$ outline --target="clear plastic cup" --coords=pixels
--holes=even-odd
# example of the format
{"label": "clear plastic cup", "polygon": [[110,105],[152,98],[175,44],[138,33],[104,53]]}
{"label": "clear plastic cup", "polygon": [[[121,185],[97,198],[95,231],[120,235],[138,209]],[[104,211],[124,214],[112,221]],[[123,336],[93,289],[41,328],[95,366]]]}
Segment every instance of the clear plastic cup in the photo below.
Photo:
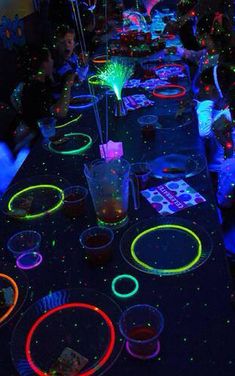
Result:
{"label": "clear plastic cup", "polygon": [[25,253],[33,253],[38,252],[41,244],[41,235],[36,231],[31,230],[27,230],[25,231],[21,231],[15,234],[8,240],[7,245],[8,250],[17,258],[22,254]]}
{"label": "clear plastic cup", "polygon": [[141,127],[141,130],[143,139],[148,140],[153,140],[155,137],[155,133],[158,120],[158,116],[154,115],[146,115],[139,117],[137,120]]}
{"label": "clear plastic cup", "polygon": [[95,266],[103,265],[111,259],[112,253],[112,243],[114,238],[114,234],[112,230],[106,227],[102,227],[94,226],[82,232],[80,238],[80,242],[85,251],[86,256],[89,263]]}
{"label": "clear plastic cup", "polygon": [[56,127],[55,129],[56,123],[56,119],[52,117],[47,117],[49,118],[43,118],[39,120],[38,121],[38,125],[42,135],[44,138],[49,139],[50,137],[54,137],[56,132]]}
{"label": "clear plastic cup", "polygon": [[138,162],[140,163],[135,163],[131,164],[131,171],[133,174],[137,182],[138,186],[139,189],[142,190],[146,189],[151,173],[151,169],[148,163],[142,162]]}
{"label": "clear plastic cup", "polygon": [[119,328],[121,333],[126,340],[126,348],[129,354],[136,358],[145,360],[146,359],[150,359],[155,357],[159,354],[160,346],[159,337],[164,327],[164,320],[162,315],[160,311],[154,307],[149,305],[136,305],[131,307],[124,311],[120,319],[119,324]]}
{"label": "clear plastic cup", "polygon": [[88,191],[85,187],[79,186],[73,186],[66,188],[64,191],[64,196],[63,211],[66,216],[71,218],[76,217],[83,215],[84,215],[86,208],[86,201],[88,193]]}

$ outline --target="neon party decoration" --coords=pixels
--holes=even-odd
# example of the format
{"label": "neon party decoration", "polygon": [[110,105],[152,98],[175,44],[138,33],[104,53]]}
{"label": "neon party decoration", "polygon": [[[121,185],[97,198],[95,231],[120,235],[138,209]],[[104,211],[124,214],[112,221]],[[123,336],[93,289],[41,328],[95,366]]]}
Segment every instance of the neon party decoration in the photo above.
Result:
{"label": "neon party decoration", "polygon": [[[16,264],[19,269],[26,270],[31,270],[31,269],[35,268],[41,264],[42,260],[43,259],[41,254],[37,252],[24,252],[17,258],[16,263]],[[30,257],[31,258],[31,262],[30,263],[25,261],[23,261]]]}
{"label": "neon party decoration", "polygon": [[99,56],[95,56],[92,60],[93,63],[96,64],[104,64],[108,62],[109,62],[109,61],[106,56],[107,55],[97,55]]}
{"label": "neon party decoration", "polygon": [[42,322],[46,319],[51,316],[55,313],[62,310],[74,308],[79,308],[91,310],[101,316],[104,320],[108,328],[110,336],[109,342],[106,350],[102,357],[96,366],[84,372],[80,372],[80,376],[88,376],[92,375],[107,362],[113,351],[115,343],[115,330],[112,322],[108,315],[104,311],[97,307],[93,305],[85,303],[76,302],[74,303],[66,303],[51,309],[38,318],[34,323],[27,335],[25,347],[25,352],[26,358],[31,368],[35,373],[36,375],[43,376],[49,376],[49,373],[42,370],[34,363],[31,353],[31,344],[33,336],[36,331]]}
{"label": "neon party decoration", "polygon": [[133,353],[130,347],[130,345],[128,341],[126,343],[126,349],[129,354],[135,358],[142,359],[142,360],[147,359],[152,359],[158,356],[158,355],[160,351],[160,341],[157,342],[157,347],[154,353],[149,356],[138,356],[137,354]]}
{"label": "neon party decoration", "polygon": [[[83,95],[75,96],[72,98],[72,102],[73,101],[77,99],[81,102],[77,104],[70,103],[72,104],[69,105],[69,109],[74,110],[81,110],[89,108],[96,104],[98,102],[98,98],[96,96],[92,95],[88,94],[90,95]],[[82,105],[82,101],[84,100],[84,102]]]}
{"label": "neon party decoration", "polygon": [[48,148],[51,152],[57,153],[55,154],[70,155],[81,154],[88,150],[91,147],[92,143],[92,138],[88,135],[84,133],[78,132],[70,132],[72,133],[64,134],[65,139],[66,138],[74,137],[76,136],[84,138],[85,141],[86,139],[86,144],[83,146],[76,149],[68,150],[58,150],[53,147],[53,143],[49,141]]}
{"label": "neon party decoration", "polygon": [[[119,298],[129,298],[133,296],[138,292],[139,288],[139,283],[137,279],[131,275],[127,274],[117,275],[113,280],[111,286],[113,294]],[[133,282],[134,284],[134,289],[127,293],[122,293],[118,292],[116,288],[116,284],[121,280],[123,280],[124,279],[129,280]]]}
{"label": "neon party decoration", "polygon": [[28,192],[42,189],[46,189],[55,190],[60,195],[60,199],[58,201],[52,208],[38,213],[32,214],[26,214],[20,218],[28,220],[31,220],[40,218],[47,214],[51,214],[57,210],[62,206],[64,198],[64,195],[63,190],[58,187],[54,185],[48,184],[40,184],[42,185],[38,185],[30,186],[19,191],[14,194],[10,199],[8,203],[8,209],[9,213],[13,215],[14,214],[14,210],[13,205],[15,200],[19,199],[21,195]]}
{"label": "neon party decoration", "polygon": [[122,64],[118,62],[112,62],[108,63],[102,68],[98,70],[97,76],[102,82],[113,90],[118,100],[122,100],[121,99],[122,90],[125,84],[133,73],[133,67]]}
{"label": "neon party decoration", "polygon": [[103,83],[97,76],[98,75],[93,75],[88,78],[88,83],[91,85],[101,85],[102,87]]}
{"label": "neon party decoration", "polygon": [[[182,97],[186,94],[186,90],[183,86],[174,84],[165,84],[167,85],[162,85],[154,88],[153,95],[156,97],[163,99],[174,99]],[[165,90],[173,91],[171,92],[173,93],[165,94],[161,92]],[[175,90],[179,92],[176,93],[174,92]]]}
{"label": "neon party decoration", "polygon": [[58,129],[65,127],[74,123],[81,119],[83,115],[81,113],[79,116],[75,118],[70,120],[70,121],[67,122],[56,126],[55,128]]}
{"label": "neon party decoration", "polygon": [[7,275],[2,273],[0,273],[0,278],[7,280],[11,285],[13,287],[14,293],[14,297],[12,305],[11,305],[5,313],[1,316],[0,317],[0,324],[8,318],[16,306],[16,305],[18,301],[19,296],[19,292],[18,287],[14,279]]}
{"label": "neon party decoration", "polygon": [[200,238],[193,231],[188,228],[184,226],[173,224],[163,224],[165,225],[160,225],[152,227],[142,232],[135,237],[131,244],[131,255],[137,264],[150,271],[155,269],[153,267],[145,263],[137,257],[136,253],[135,252],[135,247],[139,239],[143,237],[144,235],[148,234],[157,230],[166,229],[175,229],[183,231],[192,236],[197,243],[198,247],[197,250],[197,254],[195,258],[190,262],[182,267],[169,269],[162,269],[163,274],[164,273],[179,273],[184,272],[189,269],[196,264],[199,260],[201,256],[202,252],[202,244]]}

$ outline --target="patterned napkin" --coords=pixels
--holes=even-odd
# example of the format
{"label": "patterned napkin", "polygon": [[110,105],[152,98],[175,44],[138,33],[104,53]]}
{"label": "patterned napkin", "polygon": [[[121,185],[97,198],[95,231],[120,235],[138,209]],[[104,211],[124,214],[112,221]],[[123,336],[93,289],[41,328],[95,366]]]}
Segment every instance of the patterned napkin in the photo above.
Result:
{"label": "patterned napkin", "polygon": [[124,88],[135,88],[139,87],[141,80],[139,79],[132,79],[128,80],[124,86]]}
{"label": "patterned napkin", "polygon": [[155,210],[156,210],[162,215],[166,215],[175,213],[191,206],[194,206],[198,204],[206,201],[206,199],[202,196],[193,188],[186,183],[182,178],[178,180],[170,181],[164,184],[141,191],[141,194],[145,197]]}
{"label": "patterned napkin", "polygon": [[127,111],[131,111],[144,107],[146,107],[154,105],[155,102],[150,100],[143,94],[135,94],[135,95],[124,97],[123,98],[124,103],[127,110]]}

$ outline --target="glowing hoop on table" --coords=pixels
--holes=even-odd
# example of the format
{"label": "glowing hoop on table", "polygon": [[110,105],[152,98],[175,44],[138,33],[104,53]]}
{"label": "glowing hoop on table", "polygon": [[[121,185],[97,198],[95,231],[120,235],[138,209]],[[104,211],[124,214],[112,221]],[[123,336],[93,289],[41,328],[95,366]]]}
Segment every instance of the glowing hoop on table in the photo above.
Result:
{"label": "glowing hoop on table", "polygon": [[13,303],[5,313],[4,315],[0,317],[0,323],[7,319],[16,306],[18,300],[19,294],[18,286],[17,285],[15,281],[9,276],[5,274],[0,273],[0,278],[2,278],[8,280],[13,288],[14,292],[14,298]]}
{"label": "glowing hoop on table", "polygon": [[106,313],[97,307],[89,304],[83,303],[67,303],[56,307],[50,310],[37,319],[31,328],[27,335],[25,347],[25,352],[26,358],[31,368],[37,375],[42,376],[49,376],[49,373],[43,371],[36,366],[32,358],[31,353],[31,344],[32,338],[35,332],[41,323],[47,318],[57,312],[65,309],[74,308],[79,308],[88,309],[93,311],[97,313],[103,318],[106,323],[110,333],[110,339],[108,344],[107,349],[103,356],[96,366],[87,371],[80,373],[80,376],[88,376],[92,375],[107,362],[113,351],[115,343],[115,330],[113,324],[111,320]]}

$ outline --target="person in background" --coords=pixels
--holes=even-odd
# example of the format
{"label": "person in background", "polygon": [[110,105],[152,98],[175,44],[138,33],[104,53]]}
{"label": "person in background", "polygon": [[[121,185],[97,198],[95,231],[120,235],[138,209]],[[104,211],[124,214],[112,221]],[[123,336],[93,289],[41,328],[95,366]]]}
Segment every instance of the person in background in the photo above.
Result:
{"label": "person in background", "polygon": [[66,25],[61,25],[63,26],[58,27],[54,38],[55,74],[55,78],[58,83],[63,85],[66,80],[68,75],[73,74],[75,75],[75,80],[79,82],[83,82],[87,75],[89,69],[88,62],[88,56],[82,53],[78,56],[75,52],[76,43],[75,42],[75,31]]}
{"label": "person in background", "polygon": [[[220,55],[218,64],[203,71],[200,78],[200,89],[199,94],[200,100],[197,104],[197,109],[199,124],[199,131],[200,135],[210,141],[210,152],[215,162],[216,158],[216,153],[219,149],[218,145],[220,145],[223,151],[222,156],[217,162],[217,172],[221,170],[224,160],[230,158],[234,158],[234,134],[235,112],[235,68],[234,64],[235,58],[235,48],[231,46],[222,53]],[[212,141],[214,145],[217,143],[217,148],[212,149]]]}
{"label": "person in background", "polygon": [[51,87],[51,83],[53,79],[53,72],[54,62],[50,52],[47,47],[41,46],[43,47],[30,48],[26,57],[28,61],[28,67],[29,79],[24,83],[21,100],[22,110],[22,118],[29,131],[37,135],[38,131],[37,122],[41,118],[53,116],[60,118],[66,117],[68,111],[70,100],[71,88],[74,82],[74,74],[72,73],[67,76],[62,89],[59,99],[55,102],[53,99]]}
{"label": "person in background", "polygon": [[169,32],[171,33],[178,34],[181,40],[183,47],[187,49],[197,51],[201,49],[201,47],[196,38],[196,31],[198,16],[197,6],[198,4],[198,0],[180,0],[177,4],[177,21],[169,21],[165,28],[165,32]]}

